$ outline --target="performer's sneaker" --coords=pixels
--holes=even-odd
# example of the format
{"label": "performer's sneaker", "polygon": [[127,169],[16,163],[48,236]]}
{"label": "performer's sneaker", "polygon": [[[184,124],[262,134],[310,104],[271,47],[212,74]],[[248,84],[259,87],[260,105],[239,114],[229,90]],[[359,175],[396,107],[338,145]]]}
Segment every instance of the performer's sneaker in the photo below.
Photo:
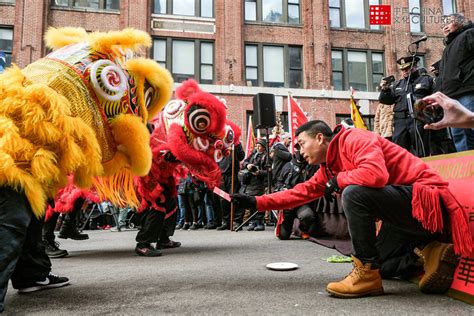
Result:
{"label": "performer's sneaker", "polygon": [[44,239],[43,242],[45,246],[45,251],[49,258],[62,258],[67,256],[68,254],[67,250],[61,249],[59,247],[59,243],[55,241],[52,241]]}
{"label": "performer's sneaker", "polygon": [[49,275],[43,280],[37,281],[32,283],[25,286],[23,286],[18,289],[18,293],[23,293],[21,294],[29,293],[45,289],[56,288],[65,286],[70,284],[69,278],[65,277],[60,277],[55,275],[51,273],[49,273]]}
{"label": "performer's sneaker", "polygon": [[436,293],[441,294],[446,292],[450,288],[453,281],[455,269],[458,263],[458,259],[454,252],[454,249],[452,244],[438,242],[439,241],[433,241],[426,246],[421,250],[417,248],[413,251],[422,259],[425,273],[419,283],[420,290],[425,293]]}
{"label": "performer's sneaker", "polygon": [[327,285],[327,291],[335,297],[344,298],[354,298],[366,296],[375,296],[384,294],[384,290],[382,284],[382,280],[380,274],[379,269],[372,269],[372,264],[370,263],[363,264],[358,258],[352,256],[354,268],[351,273],[346,278],[339,282],[332,282]]}
{"label": "performer's sneaker", "polygon": [[89,238],[88,234],[85,234],[78,231],[77,228],[73,228],[69,227],[64,228],[62,227],[58,235],[58,238],[64,239],[68,239],[69,238],[75,240],[85,240],[89,239]]}
{"label": "performer's sneaker", "polygon": [[170,239],[168,241],[164,243],[160,243],[157,247],[157,248],[162,249],[164,249],[177,248],[181,246],[181,242],[177,241],[174,241]]}
{"label": "performer's sneaker", "polygon": [[158,249],[154,248],[152,245],[148,244],[137,244],[136,248],[135,249],[135,253],[138,255],[148,257],[154,257],[161,256],[162,254],[162,252]]}

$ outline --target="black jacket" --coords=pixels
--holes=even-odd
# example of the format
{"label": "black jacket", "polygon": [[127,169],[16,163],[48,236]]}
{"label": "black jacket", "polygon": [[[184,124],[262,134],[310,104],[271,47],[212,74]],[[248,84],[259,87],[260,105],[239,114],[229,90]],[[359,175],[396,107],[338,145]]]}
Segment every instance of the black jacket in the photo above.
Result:
{"label": "black jacket", "polygon": [[439,76],[437,79],[437,86],[439,91],[453,98],[458,98],[467,93],[473,93],[474,89],[474,27],[471,22],[466,26],[461,28],[455,32],[448,35],[445,40],[446,46],[440,63]]}
{"label": "black jacket", "polygon": [[314,166],[310,165],[309,166],[305,160],[299,162],[295,155],[292,160],[284,165],[277,180],[275,187],[275,191],[281,191],[285,189],[290,189],[300,183],[304,182],[313,176],[315,172],[319,169],[319,165]]}
{"label": "black jacket", "polygon": [[[232,155],[223,158],[218,164],[220,169],[223,176],[231,176],[232,174]],[[240,143],[234,147],[235,157],[234,167],[235,171],[235,175],[237,178],[237,174],[240,169],[240,161],[242,161],[245,157],[245,153],[244,151],[241,143]]]}
{"label": "black jacket", "polygon": [[272,158],[273,162],[272,167],[272,181],[275,185],[276,183],[278,178],[281,172],[283,167],[286,163],[291,161],[292,156],[291,154],[285,145],[281,143],[277,143],[272,148],[273,152],[273,156]]}
{"label": "black jacket", "polygon": [[390,105],[395,104],[393,111],[396,112],[408,111],[408,105],[406,95],[411,92],[414,96],[414,100],[422,98],[433,93],[434,85],[433,78],[426,74],[422,74],[418,71],[414,71],[411,76],[407,91],[404,91],[408,81],[408,78],[403,78],[393,83],[388,90],[382,90],[379,96],[379,102]]}
{"label": "black jacket", "polygon": [[253,164],[257,166],[258,170],[255,174],[250,174],[250,178],[248,184],[242,183],[241,193],[245,193],[252,196],[259,195],[263,194],[268,182],[267,183],[267,179],[268,173],[266,169],[267,152],[258,153],[255,149],[250,156],[245,159],[242,166],[242,170],[246,170],[248,164]]}

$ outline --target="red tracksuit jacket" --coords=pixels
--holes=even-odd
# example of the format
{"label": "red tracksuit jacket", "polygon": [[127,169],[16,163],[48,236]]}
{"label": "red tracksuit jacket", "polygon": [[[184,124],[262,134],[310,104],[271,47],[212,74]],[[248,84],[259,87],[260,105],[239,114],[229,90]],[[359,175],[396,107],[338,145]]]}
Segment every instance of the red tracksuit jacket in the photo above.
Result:
{"label": "red tracksuit jacket", "polygon": [[413,185],[412,211],[413,217],[420,221],[426,229],[434,232],[443,230],[440,197],[449,213],[455,251],[464,256],[469,256],[474,245],[469,229],[467,215],[448,188],[448,183],[424,162],[401,147],[371,132],[357,128],[347,130],[342,128],[329,144],[326,161],[311,179],[294,187],[293,189],[256,197],[258,210],[283,209],[291,209],[321,197],[324,193],[325,185],[329,179],[336,175],[339,188],[343,189],[349,185],[358,185],[376,188],[381,188],[388,185]]}

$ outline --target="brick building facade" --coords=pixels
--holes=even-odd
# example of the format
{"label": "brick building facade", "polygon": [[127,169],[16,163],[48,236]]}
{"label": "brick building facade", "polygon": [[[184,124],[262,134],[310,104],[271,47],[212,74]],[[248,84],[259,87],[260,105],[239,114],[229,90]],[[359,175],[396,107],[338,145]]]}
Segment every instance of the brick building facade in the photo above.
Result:
{"label": "brick building facade", "polygon": [[[408,44],[424,35],[429,39],[420,45],[419,55],[426,67],[440,58],[443,48],[440,17],[443,13],[460,12],[471,19],[474,15],[474,0],[390,0],[153,0],[0,0],[0,49],[7,53],[7,58],[21,67],[47,54],[42,37],[47,28],[67,26],[82,27],[89,31],[105,31],[133,27],[151,33],[155,43],[147,54],[169,69],[177,82],[191,76],[201,83],[204,89],[225,98],[229,107],[229,117],[245,129],[252,107],[252,96],[259,92],[276,94],[277,111],[285,113],[288,93],[298,100],[302,108],[314,118],[322,119],[334,126],[341,117],[349,115],[349,86],[355,87],[362,114],[369,119],[376,109],[378,94],[374,87],[381,77],[391,74],[398,76],[395,59],[407,53]],[[378,26],[369,25],[369,4],[391,5],[391,26]]]}

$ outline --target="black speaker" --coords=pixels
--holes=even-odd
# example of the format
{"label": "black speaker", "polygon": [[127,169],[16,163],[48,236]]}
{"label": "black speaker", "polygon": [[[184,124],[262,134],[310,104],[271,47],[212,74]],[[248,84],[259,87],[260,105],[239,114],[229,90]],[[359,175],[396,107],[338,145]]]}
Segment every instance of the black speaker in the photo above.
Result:
{"label": "black speaker", "polygon": [[254,96],[253,101],[253,124],[257,129],[268,128],[274,127],[276,125],[275,102],[275,97],[273,94],[263,93],[259,93]]}

